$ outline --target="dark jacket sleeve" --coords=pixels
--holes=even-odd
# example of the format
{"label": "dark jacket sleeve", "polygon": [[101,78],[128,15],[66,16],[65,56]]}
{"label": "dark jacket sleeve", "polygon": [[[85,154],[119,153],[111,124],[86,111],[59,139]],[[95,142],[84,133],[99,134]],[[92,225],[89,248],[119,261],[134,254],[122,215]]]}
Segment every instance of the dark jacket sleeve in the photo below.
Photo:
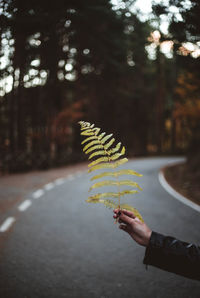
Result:
{"label": "dark jacket sleeve", "polygon": [[149,245],[146,249],[144,258],[143,263],[147,265],[152,265],[161,269],[171,272],[193,279],[200,280],[200,247],[193,244],[186,243],[172,237],[162,235],[156,232],[152,232]]}

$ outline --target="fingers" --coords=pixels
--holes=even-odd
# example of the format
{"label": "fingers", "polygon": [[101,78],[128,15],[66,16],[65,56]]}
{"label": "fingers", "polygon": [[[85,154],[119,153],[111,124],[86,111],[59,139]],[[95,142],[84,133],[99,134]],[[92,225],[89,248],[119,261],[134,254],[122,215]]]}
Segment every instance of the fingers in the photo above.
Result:
{"label": "fingers", "polygon": [[134,219],[136,217],[133,212],[129,211],[124,209],[123,211],[122,209],[123,214],[124,214]]}
{"label": "fingers", "polygon": [[120,229],[128,233],[129,233],[129,231],[127,225],[124,225],[120,224],[119,227]]}
{"label": "fingers", "polygon": [[115,215],[115,218],[119,216],[120,216],[121,212],[122,213],[130,217],[130,218],[134,218],[132,219],[136,218],[136,217],[133,212],[125,210],[126,209],[122,210],[118,209],[114,209],[113,212],[115,213],[114,217]]}
{"label": "fingers", "polygon": [[133,222],[133,218],[130,218],[130,217],[126,215],[122,212],[120,216],[119,217],[120,222],[122,222],[126,224],[131,224]]}

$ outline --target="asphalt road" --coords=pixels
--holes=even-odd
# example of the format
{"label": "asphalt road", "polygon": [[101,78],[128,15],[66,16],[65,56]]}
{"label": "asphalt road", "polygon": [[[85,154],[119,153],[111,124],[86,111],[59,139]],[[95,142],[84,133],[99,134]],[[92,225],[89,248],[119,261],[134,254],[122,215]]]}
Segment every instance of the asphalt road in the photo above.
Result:
{"label": "asphalt road", "polygon": [[[12,214],[17,220],[6,233],[0,233],[0,298],[58,298],[62,297],[75,298],[200,298],[200,283],[171,273],[165,272],[149,266],[147,271],[142,263],[145,249],[138,245],[114,223],[112,216],[112,211],[100,205],[84,203],[88,195],[88,189],[91,184],[88,173],[82,173],[75,176],[70,176],[62,184],[54,186],[51,190],[46,189],[42,195],[35,199],[29,195],[26,199],[31,198],[32,205],[23,212],[19,212],[16,207],[12,210]],[[189,242],[200,243],[200,214],[186,206],[172,197],[163,189],[158,180],[158,173],[160,168],[170,162],[177,160],[172,158],[147,158],[129,162],[126,167],[141,172],[145,176],[136,179],[144,189],[140,194],[126,200],[139,210],[145,220],[153,230],[176,237]]]}

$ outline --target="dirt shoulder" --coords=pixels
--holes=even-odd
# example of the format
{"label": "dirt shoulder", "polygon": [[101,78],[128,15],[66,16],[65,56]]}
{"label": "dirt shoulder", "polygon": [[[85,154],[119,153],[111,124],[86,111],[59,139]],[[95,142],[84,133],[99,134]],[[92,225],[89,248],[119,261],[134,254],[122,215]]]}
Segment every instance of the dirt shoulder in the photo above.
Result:
{"label": "dirt shoulder", "polygon": [[18,174],[14,174],[2,176],[0,178],[0,216],[5,213],[11,208],[15,205],[19,203],[23,198],[31,192],[56,179],[67,176],[69,174],[73,174],[79,171],[87,170],[87,162],[79,164],[65,167],[51,169],[46,171],[35,171],[26,173]]}
{"label": "dirt shoulder", "polygon": [[198,181],[197,177],[195,177],[194,173],[190,171],[186,163],[181,164],[169,166],[164,168],[163,171],[165,178],[170,185],[178,192],[190,200],[196,203],[196,204],[200,205],[200,181]]}

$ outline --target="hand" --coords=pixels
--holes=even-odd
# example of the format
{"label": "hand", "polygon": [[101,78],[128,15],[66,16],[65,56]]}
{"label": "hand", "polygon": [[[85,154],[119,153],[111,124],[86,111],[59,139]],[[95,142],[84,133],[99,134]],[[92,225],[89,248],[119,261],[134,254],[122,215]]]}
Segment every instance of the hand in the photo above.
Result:
{"label": "hand", "polygon": [[115,213],[113,217],[116,219],[118,219],[120,224],[119,227],[121,229],[128,233],[137,243],[143,246],[148,246],[152,231],[151,231],[147,225],[139,220],[132,212],[125,210],[123,210],[115,209],[114,212]]}

